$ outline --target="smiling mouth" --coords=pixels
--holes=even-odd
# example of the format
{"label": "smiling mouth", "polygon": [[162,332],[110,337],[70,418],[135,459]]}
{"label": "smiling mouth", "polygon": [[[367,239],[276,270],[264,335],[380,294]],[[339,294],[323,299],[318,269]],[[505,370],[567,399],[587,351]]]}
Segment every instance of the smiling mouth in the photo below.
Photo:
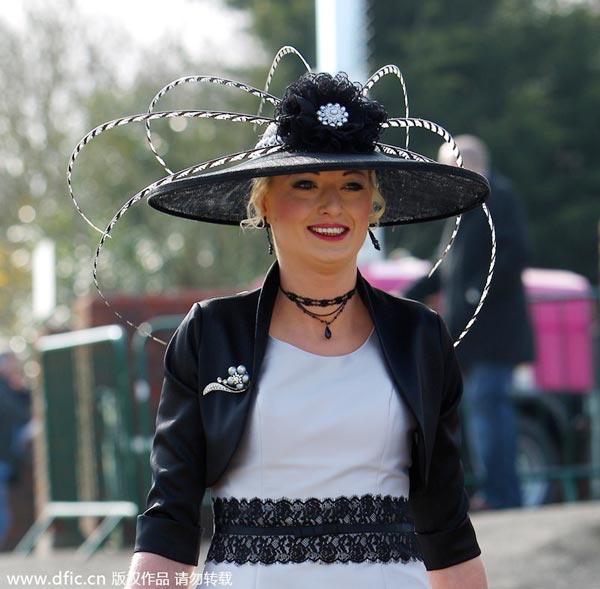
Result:
{"label": "smiling mouth", "polygon": [[310,226],[309,229],[311,232],[315,233],[320,236],[329,237],[339,237],[343,235],[349,231],[349,229],[345,227],[341,226],[335,227],[326,227]]}

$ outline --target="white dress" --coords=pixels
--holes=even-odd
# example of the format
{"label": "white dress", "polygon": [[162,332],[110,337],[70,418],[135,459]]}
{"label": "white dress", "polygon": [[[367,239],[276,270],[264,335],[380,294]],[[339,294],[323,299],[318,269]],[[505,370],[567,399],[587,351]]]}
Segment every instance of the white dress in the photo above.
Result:
{"label": "white dress", "polygon": [[[299,514],[333,512],[352,517],[373,510],[379,514],[391,505],[403,507],[409,492],[410,447],[414,425],[385,368],[377,336],[372,332],[366,342],[354,352],[340,356],[322,356],[313,354],[271,337],[268,345],[255,403],[250,412],[241,442],[226,472],[211,490],[214,507],[228,514],[259,514],[264,525],[272,514]],[[290,540],[287,545],[280,538],[245,536],[244,549],[232,548],[230,534],[215,535],[204,568],[204,578],[227,579],[227,584],[238,589],[318,589],[322,587],[385,589],[424,589],[430,587],[423,562],[413,553],[390,556],[389,546],[381,548],[377,534],[374,542],[366,541],[364,532]],[[268,562],[253,560],[257,545]]]}

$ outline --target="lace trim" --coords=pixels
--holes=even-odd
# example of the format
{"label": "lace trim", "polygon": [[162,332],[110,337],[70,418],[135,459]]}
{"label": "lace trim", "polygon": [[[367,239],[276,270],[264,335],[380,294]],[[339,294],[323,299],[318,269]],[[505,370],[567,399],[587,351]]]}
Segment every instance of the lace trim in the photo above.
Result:
{"label": "lace trim", "polygon": [[217,527],[222,524],[262,526],[315,525],[333,523],[412,523],[408,513],[408,500],[404,497],[398,497],[367,494],[359,496],[319,499],[313,498],[305,499],[258,499],[217,498],[213,500],[214,520]]}
{"label": "lace trim", "polygon": [[224,534],[215,534],[207,556],[208,561],[240,564],[261,564],[315,562],[331,563],[390,562],[400,562],[405,563],[422,559],[413,534],[368,533],[358,534],[328,535],[304,538],[298,538],[290,536],[248,536]]}
{"label": "lace trim", "polygon": [[[214,535],[207,557],[208,561],[241,564],[261,564],[315,562],[329,563],[370,562],[408,562],[422,559],[414,532],[370,532],[314,535],[306,537],[299,537],[292,535],[262,535],[221,533],[217,531]],[[215,528],[226,525],[243,525],[264,527],[318,525],[331,523],[354,524],[381,524],[410,523],[406,498],[364,495],[321,500],[313,498],[305,500],[274,499],[226,499],[218,498],[213,501],[215,516]]]}

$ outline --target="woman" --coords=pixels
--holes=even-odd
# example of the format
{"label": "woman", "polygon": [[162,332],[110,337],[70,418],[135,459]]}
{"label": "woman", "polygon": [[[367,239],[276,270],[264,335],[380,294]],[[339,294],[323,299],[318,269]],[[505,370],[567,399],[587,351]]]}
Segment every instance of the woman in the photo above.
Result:
{"label": "woman", "polygon": [[[372,226],[404,223],[455,215],[481,204],[490,190],[484,178],[465,170],[440,165],[411,152],[379,143],[380,132],[388,126],[415,126],[420,119],[389,119],[382,106],[365,98],[365,92],[342,75],[307,74],[288,87],[263,138],[246,162],[226,169],[149,187],[149,203],[163,212],[204,221],[264,226],[277,258],[259,290],[195,304],[169,344],[165,358],[165,377],[151,459],[154,477],[146,511],[139,517],[135,552],[127,587],[153,586],[169,575],[171,585],[185,585],[199,560],[200,503],[206,487],[211,488],[216,528],[205,566],[205,583],[224,581],[238,588],[321,587],[486,588],[480,552],[468,515],[459,453],[458,410],[462,383],[452,343],[438,315],[418,303],[393,297],[371,287],[357,271],[357,254]],[[430,122],[424,126],[445,136],[442,129]]]}

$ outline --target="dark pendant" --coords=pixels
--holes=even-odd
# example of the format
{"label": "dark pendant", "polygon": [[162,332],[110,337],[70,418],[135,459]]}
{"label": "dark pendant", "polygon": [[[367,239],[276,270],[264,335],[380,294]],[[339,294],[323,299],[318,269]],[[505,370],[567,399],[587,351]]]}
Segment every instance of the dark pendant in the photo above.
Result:
{"label": "dark pendant", "polygon": [[324,334],[327,339],[330,339],[332,335],[332,333],[328,325],[325,327]]}

